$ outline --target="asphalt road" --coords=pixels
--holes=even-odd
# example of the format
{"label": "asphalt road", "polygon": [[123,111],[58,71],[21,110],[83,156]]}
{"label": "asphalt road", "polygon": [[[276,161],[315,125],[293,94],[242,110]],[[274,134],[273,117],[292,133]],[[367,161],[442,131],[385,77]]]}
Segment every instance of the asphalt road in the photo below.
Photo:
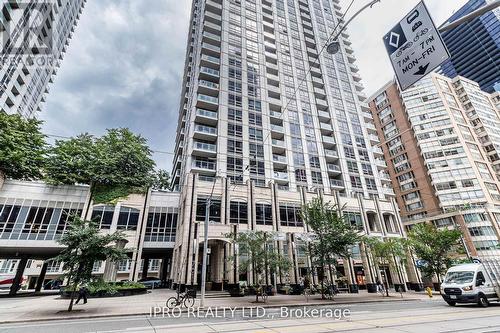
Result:
{"label": "asphalt road", "polygon": [[[435,299],[431,301],[399,301],[331,306],[308,308],[306,312],[315,309],[322,316],[305,317],[304,308],[276,309],[253,309],[252,315],[249,309],[231,312],[228,308],[224,319],[221,308],[216,314],[214,309],[211,313],[193,313],[180,316],[166,313],[165,317],[133,316],[39,322],[0,325],[0,332],[11,333],[31,332],[36,333],[56,332],[73,333],[96,332],[156,332],[187,332],[191,333],[202,332],[305,332],[309,333],[338,331],[361,332],[483,332],[491,333],[500,331],[500,305],[492,305],[486,309],[465,305],[450,308],[443,301]],[[346,314],[345,309],[349,311],[350,315],[339,320],[333,319],[342,313]]]}

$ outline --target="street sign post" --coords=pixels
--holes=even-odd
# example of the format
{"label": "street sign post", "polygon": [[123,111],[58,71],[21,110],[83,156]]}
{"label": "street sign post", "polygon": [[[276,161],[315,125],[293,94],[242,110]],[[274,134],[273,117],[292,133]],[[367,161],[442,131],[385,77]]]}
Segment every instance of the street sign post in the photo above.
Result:
{"label": "street sign post", "polygon": [[402,90],[405,90],[435,69],[444,62],[449,59],[450,55],[423,1],[422,1],[388,33],[383,38],[385,46],[399,83]]}

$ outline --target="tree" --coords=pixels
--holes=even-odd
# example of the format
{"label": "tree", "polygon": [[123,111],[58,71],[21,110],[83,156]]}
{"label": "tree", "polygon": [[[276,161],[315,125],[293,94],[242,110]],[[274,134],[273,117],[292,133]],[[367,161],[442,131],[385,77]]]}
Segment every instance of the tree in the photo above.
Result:
{"label": "tree", "polygon": [[170,174],[165,170],[162,169],[155,171],[153,175],[153,181],[152,188],[155,190],[168,190],[170,186]]}
{"label": "tree", "polygon": [[0,170],[9,178],[24,180],[32,180],[42,178],[41,169],[45,160],[45,136],[41,133],[40,128],[42,122],[35,119],[26,119],[17,114],[9,115],[0,110]]}
{"label": "tree", "polygon": [[[361,237],[356,229],[353,228],[350,223],[339,215],[337,207],[329,203],[325,203],[321,197],[314,199],[309,203],[303,206],[301,214],[304,222],[308,225],[314,236],[309,248],[312,257],[317,265],[318,265],[324,270],[325,265],[330,263],[332,258],[338,257],[349,258],[349,249],[361,240]],[[321,288],[322,298],[325,298],[324,291],[324,279],[325,273],[321,281]]]}
{"label": "tree", "polygon": [[[274,237],[274,233],[263,231],[249,231],[247,232],[233,233],[226,236],[232,238],[234,243],[238,245],[240,258],[239,267],[243,271],[251,269],[254,275],[254,282],[257,290],[262,290],[263,278],[263,274],[267,276],[278,270],[288,270],[291,266],[290,261],[284,256],[280,254],[273,249]],[[229,259],[235,261],[236,256]],[[258,295],[256,295],[256,302],[258,302]]]}
{"label": "tree", "polygon": [[57,140],[54,146],[48,152],[49,157],[45,165],[46,178],[47,182],[54,185],[69,184],[90,184],[94,180],[93,167],[96,158],[95,145],[95,138],[86,133],[67,140]]}
{"label": "tree", "polygon": [[107,134],[101,137],[96,140],[96,162],[93,166],[94,181],[99,184],[106,185],[114,185],[116,184],[127,185],[131,187],[139,187],[150,186],[152,182],[152,174],[156,163],[152,160],[152,152],[147,144],[147,140],[141,136],[133,133],[128,128],[119,128],[117,129],[108,129]]}
{"label": "tree", "polygon": [[462,234],[458,229],[437,229],[433,224],[422,223],[414,226],[408,234],[409,245],[417,257],[417,258],[426,262],[426,266],[420,268],[427,276],[431,277],[435,274],[440,284],[441,282],[441,277],[453,263],[453,255],[459,252],[462,246],[461,241]]}
{"label": "tree", "polygon": [[[383,266],[381,265],[389,266],[393,263],[398,275],[401,280],[402,278],[402,273],[398,266],[397,258],[404,258],[406,254],[406,249],[405,244],[403,240],[399,238],[387,238],[384,242],[384,240],[377,237],[365,237],[364,241],[367,246],[372,254],[374,259],[378,266]],[[387,276],[385,281],[383,281],[385,288],[387,298],[389,295],[389,290],[387,280]]]}
{"label": "tree", "polygon": [[105,135],[99,138],[95,138],[87,134],[83,134],[77,137],[64,141],[57,141],[55,147],[50,150],[49,161],[46,170],[48,183],[72,185],[78,183],[91,185],[92,200],[96,203],[109,203],[133,193],[142,193],[153,184],[155,163],[152,158],[152,153],[147,144],[147,140],[140,135],[136,135],[126,128],[109,129]]}
{"label": "tree", "polygon": [[104,234],[100,233],[99,229],[92,221],[86,221],[75,216],[69,226],[68,230],[57,242],[65,247],[60,254],[52,260],[63,261],[63,269],[68,280],[68,284],[71,289],[71,297],[68,311],[72,311],[73,303],[76,290],[80,284],[87,283],[91,280],[94,262],[110,260],[114,262],[128,258],[127,257],[122,247],[117,246],[118,243],[125,241],[123,234],[119,232],[108,234]]}

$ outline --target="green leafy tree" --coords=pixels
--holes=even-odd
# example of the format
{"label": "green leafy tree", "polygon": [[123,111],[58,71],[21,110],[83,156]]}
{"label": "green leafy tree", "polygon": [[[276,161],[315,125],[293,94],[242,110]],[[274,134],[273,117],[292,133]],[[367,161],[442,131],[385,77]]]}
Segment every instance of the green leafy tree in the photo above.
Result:
{"label": "green leafy tree", "polygon": [[48,152],[49,157],[45,165],[46,178],[47,182],[54,185],[69,184],[91,184],[94,179],[93,166],[95,163],[96,155],[95,138],[86,133],[67,140],[57,140],[52,148]]}
{"label": "green leafy tree", "polygon": [[151,185],[152,181],[152,174],[156,163],[152,160],[152,152],[147,144],[147,140],[141,136],[135,134],[126,128],[119,128],[117,129],[109,129],[106,135],[101,137],[96,140],[96,161],[93,172],[95,178],[94,182],[104,185],[111,185],[118,184],[127,185],[131,187],[142,187]]}
{"label": "green leafy tree", "polygon": [[87,134],[83,134],[75,138],[63,141],[57,141],[55,147],[50,150],[49,161],[46,169],[47,179],[49,183],[70,185],[78,183],[91,185],[92,197],[95,203],[111,203],[132,193],[142,193],[153,184],[155,178],[154,171],[155,163],[152,158],[152,153],[147,144],[146,139],[133,133],[128,129],[124,128],[109,129],[106,134],[99,138],[95,138]]}
{"label": "green leafy tree", "polygon": [[[364,242],[372,254],[374,259],[378,266],[390,266],[392,262],[397,272],[398,276],[402,279],[402,273],[398,265],[398,258],[404,260],[406,253],[406,245],[405,241],[399,238],[388,238],[384,240],[377,237],[365,237]],[[382,283],[384,283],[387,297],[389,296],[389,290],[387,280]]]}
{"label": "green leafy tree", "polygon": [[431,277],[435,274],[440,284],[441,278],[453,263],[453,258],[458,253],[463,250],[461,239],[462,235],[459,229],[437,229],[433,224],[422,223],[414,226],[408,234],[409,245],[415,254],[417,258],[426,262],[426,266],[420,268],[424,274]]}
{"label": "green leafy tree", "polygon": [[168,190],[170,186],[170,174],[165,170],[162,169],[155,171],[153,175],[153,181],[152,188],[155,190]]}
{"label": "green leafy tree", "polygon": [[[330,265],[333,258],[340,257],[345,258],[349,257],[349,249],[362,239],[357,230],[345,219],[340,216],[337,207],[329,203],[325,203],[322,198],[316,198],[302,207],[302,217],[304,222],[308,225],[314,236],[308,247],[315,264],[319,266],[324,270],[326,264]],[[324,291],[324,281],[325,273],[321,281],[321,288],[322,298],[325,298]]]}
{"label": "green leafy tree", "polygon": [[45,160],[45,136],[41,133],[40,128],[42,122],[35,119],[25,119],[17,114],[9,115],[0,110],[0,177],[2,172],[8,177],[13,179],[28,180],[40,179],[42,177],[41,170]]}
{"label": "green leafy tree", "polygon": [[[238,245],[240,256],[239,269],[243,271],[247,270],[252,270],[254,277],[254,282],[257,290],[261,290],[266,281],[266,277],[279,270],[287,270],[291,267],[291,263],[288,258],[278,253],[273,247],[275,241],[273,233],[262,231],[250,231],[246,232],[234,233],[225,236],[232,239]],[[230,260],[237,260],[233,256]],[[258,302],[258,295],[256,295],[256,302]]]}
{"label": "green leafy tree", "polygon": [[117,246],[118,243],[125,241],[123,234],[119,232],[108,234],[100,233],[99,229],[92,221],[86,221],[75,216],[69,226],[68,230],[57,242],[64,247],[60,254],[52,260],[63,261],[63,269],[68,280],[71,292],[71,297],[68,311],[72,311],[75,294],[79,285],[87,283],[92,279],[92,272],[94,263],[98,261],[104,261],[109,260],[116,262],[127,258],[123,247]]}

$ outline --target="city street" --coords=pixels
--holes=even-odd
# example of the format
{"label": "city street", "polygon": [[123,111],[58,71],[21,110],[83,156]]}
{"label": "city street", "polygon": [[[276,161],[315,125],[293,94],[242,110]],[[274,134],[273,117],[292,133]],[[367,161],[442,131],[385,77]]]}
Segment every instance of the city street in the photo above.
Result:
{"label": "city street", "polygon": [[233,318],[187,318],[187,314],[183,314],[181,318],[152,318],[148,316],[130,316],[94,319],[36,322],[0,325],[0,332],[10,333],[25,332],[58,332],[73,333],[96,332],[215,332],[326,332],[339,331],[362,332],[497,332],[500,328],[500,306],[495,304],[485,309],[474,306],[465,305],[454,307],[448,307],[439,297],[435,297],[431,300],[415,300],[352,304],[346,305],[313,307],[318,310],[335,309],[340,310],[349,309],[351,314],[349,319],[335,320],[331,318],[300,318],[294,317],[280,318],[283,313],[281,309],[268,309],[265,313],[266,319],[247,318],[249,313],[244,314],[240,311],[236,312]]}

